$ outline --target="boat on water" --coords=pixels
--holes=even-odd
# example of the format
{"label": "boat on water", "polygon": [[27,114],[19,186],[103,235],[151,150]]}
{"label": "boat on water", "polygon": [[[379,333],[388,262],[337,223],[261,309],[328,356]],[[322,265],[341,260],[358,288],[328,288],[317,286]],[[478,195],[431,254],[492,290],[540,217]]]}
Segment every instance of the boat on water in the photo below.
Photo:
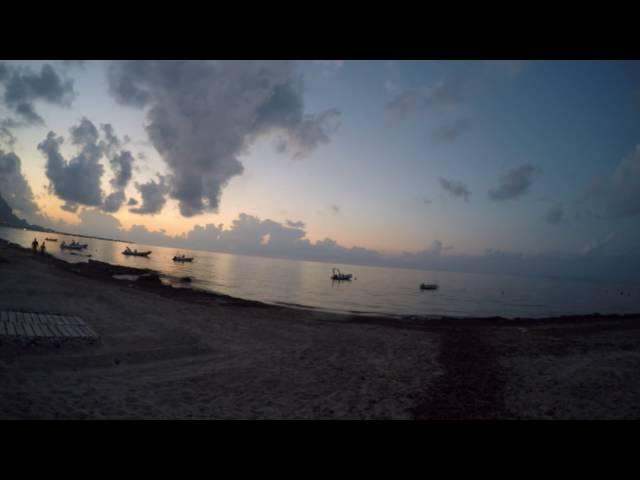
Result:
{"label": "boat on water", "polygon": [[128,247],[126,247],[122,254],[128,256],[133,256],[148,257],[152,252],[153,251],[148,251],[138,252],[137,249],[133,250],[132,250]]}
{"label": "boat on water", "polygon": [[46,241],[55,242],[59,241],[57,240],[59,239],[51,238],[45,238]]}
{"label": "boat on water", "polygon": [[69,250],[82,250],[87,248],[89,244],[81,244],[73,240],[70,244],[66,244],[64,240],[60,245],[60,248],[64,250],[64,249]]}
{"label": "boat on water", "polygon": [[420,289],[423,290],[436,290],[439,288],[438,284],[427,284],[423,283],[420,285]]}
{"label": "boat on water", "polygon": [[332,269],[332,274],[331,278],[332,280],[343,281],[351,281],[353,276],[352,274],[342,273],[339,269],[335,268]]}
{"label": "boat on water", "polygon": [[173,257],[173,261],[176,262],[192,262],[194,258],[195,257],[188,257],[184,255],[177,255]]}

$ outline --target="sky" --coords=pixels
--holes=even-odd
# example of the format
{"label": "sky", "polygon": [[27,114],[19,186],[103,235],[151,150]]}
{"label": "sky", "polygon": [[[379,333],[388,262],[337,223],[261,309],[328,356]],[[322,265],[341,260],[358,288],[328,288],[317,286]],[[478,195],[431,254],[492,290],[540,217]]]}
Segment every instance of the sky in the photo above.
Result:
{"label": "sky", "polygon": [[631,276],[640,254],[640,63],[633,61],[307,61],[0,61],[0,194],[21,218],[46,227],[161,245],[315,260],[463,270],[543,272],[547,274],[596,275],[624,262]]}

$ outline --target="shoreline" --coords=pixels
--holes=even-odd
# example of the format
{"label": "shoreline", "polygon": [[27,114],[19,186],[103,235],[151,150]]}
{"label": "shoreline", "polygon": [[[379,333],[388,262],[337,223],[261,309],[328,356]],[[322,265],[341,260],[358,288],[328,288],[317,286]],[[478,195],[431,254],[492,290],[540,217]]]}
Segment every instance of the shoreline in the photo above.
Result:
{"label": "shoreline", "polygon": [[[481,322],[485,324],[502,325],[523,325],[530,322],[543,323],[598,321],[605,319],[625,319],[640,318],[640,313],[615,314],[595,312],[587,314],[579,314],[530,318],[524,317],[483,316],[479,317],[440,315],[410,315],[381,313],[360,311],[342,311],[282,302],[267,302],[242,298],[202,289],[195,288],[189,285],[174,286],[180,279],[152,269],[116,265],[88,258],[87,262],[68,262],[48,253],[43,257],[39,254],[35,257],[54,263],[61,269],[102,281],[121,283],[127,282],[132,286],[173,298],[204,303],[220,303],[268,308],[276,308],[291,309],[352,318],[368,319],[374,323],[411,322],[422,323],[427,322],[431,325],[440,322],[454,322],[458,325]],[[30,249],[4,239],[0,239],[0,244],[24,252],[31,253]],[[131,281],[113,278],[114,275],[136,275],[139,279]],[[171,280],[166,284],[162,282],[162,278]]]}
{"label": "shoreline", "polygon": [[[512,320],[503,318],[398,318],[330,313],[250,301],[213,293],[164,285],[155,272],[97,262],[70,263],[0,241],[0,310],[53,313],[78,316],[100,336],[100,341],[92,345],[21,343],[0,335],[0,418],[211,419],[457,419],[640,418],[640,315],[601,315]],[[134,282],[113,279],[112,274],[147,274]]]}

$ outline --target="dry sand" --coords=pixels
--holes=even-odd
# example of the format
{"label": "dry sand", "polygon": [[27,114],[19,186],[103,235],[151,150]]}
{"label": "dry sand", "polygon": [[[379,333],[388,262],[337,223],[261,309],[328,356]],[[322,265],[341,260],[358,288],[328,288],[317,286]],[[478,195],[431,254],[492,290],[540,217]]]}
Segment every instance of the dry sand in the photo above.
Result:
{"label": "dry sand", "polygon": [[98,263],[73,265],[0,242],[0,310],[42,311],[78,315],[102,336],[98,344],[23,345],[0,338],[0,418],[74,419],[79,418],[118,419],[349,419],[640,418],[640,315],[537,320],[471,319],[426,320],[358,317],[264,305],[224,296],[162,286],[154,276],[138,282],[111,279],[113,273],[129,273],[125,269]]}

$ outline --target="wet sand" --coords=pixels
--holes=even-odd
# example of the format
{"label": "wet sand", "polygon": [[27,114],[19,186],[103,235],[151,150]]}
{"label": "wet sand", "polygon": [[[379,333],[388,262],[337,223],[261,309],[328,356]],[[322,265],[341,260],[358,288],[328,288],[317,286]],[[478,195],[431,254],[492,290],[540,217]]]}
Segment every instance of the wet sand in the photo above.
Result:
{"label": "wet sand", "polygon": [[98,344],[23,344],[0,337],[0,418],[76,419],[81,418],[112,419],[441,419],[640,418],[640,315],[565,317],[539,320],[390,318],[343,315],[269,305],[215,294],[165,286],[152,271],[136,281],[112,279],[114,274],[139,275],[146,272],[94,262],[74,265],[0,241],[0,309],[45,312],[78,315],[102,336]]}

